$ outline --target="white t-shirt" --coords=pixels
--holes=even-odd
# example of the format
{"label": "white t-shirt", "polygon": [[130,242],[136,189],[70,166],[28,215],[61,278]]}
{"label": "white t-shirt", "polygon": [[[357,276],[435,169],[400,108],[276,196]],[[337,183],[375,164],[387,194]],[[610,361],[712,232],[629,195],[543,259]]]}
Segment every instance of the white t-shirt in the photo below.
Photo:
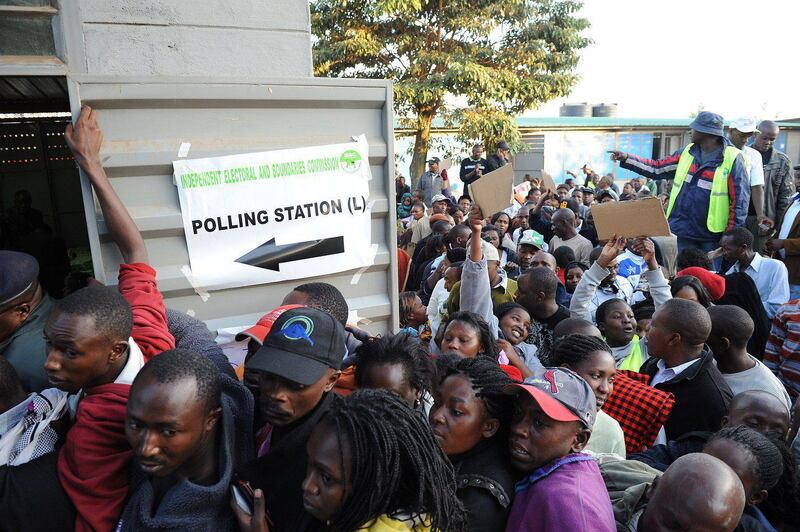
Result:
{"label": "white t-shirt", "polygon": [[[784,216],[778,237],[779,239],[784,240],[788,237],[797,215],[800,214],[800,193],[793,195],[792,202]],[[781,249],[780,254],[782,258],[785,258],[785,249]]]}
{"label": "white t-shirt", "polygon": [[744,146],[742,150],[745,160],[751,187],[760,185],[764,185],[764,178],[762,158],[760,153],[756,150],[748,146]]}
{"label": "white t-shirt", "polygon": [[751,390],[760,390],[765,391],[775,396],[784,401],[787,407],[791,412],[791,400],[785,388],[778,378],[760,361],[751,355],[749,355],[751,360],[755,362],[755,367],[738,373],[722,373],[723,377],[728,385],[731,389],[734,395]]}

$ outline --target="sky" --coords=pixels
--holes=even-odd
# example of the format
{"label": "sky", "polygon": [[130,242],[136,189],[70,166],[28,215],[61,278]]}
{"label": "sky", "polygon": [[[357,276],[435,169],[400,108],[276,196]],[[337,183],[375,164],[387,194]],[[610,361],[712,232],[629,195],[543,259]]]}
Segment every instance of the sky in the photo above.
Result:
{"label": "sky", "polygon": [[584,102],[597,103],[617,103],[619,117],[678,118],[687,117],[701,106],[706,110],[717,112],[727,119],[745,116],[759,118],[800,118],[800,0],[666,0],[585,0],[581,15],[592,23],[587,35],[595,42],[582,52],[578,70],[581,79],[567,98],[559,99],[528,112],[524,116],[557,116],[562,103]]}

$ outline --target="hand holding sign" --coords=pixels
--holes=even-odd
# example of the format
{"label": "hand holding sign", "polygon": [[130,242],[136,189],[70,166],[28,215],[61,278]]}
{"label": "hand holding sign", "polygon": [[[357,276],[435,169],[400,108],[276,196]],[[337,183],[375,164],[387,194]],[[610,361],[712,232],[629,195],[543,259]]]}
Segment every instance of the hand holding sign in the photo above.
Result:
{"label": "hand holding sign", "polygon": [[513,170],[510,164],[486,174],[480,179],[474,182],[470,186],[473,200],[477,203],[479,203],[485,212],[490,215],[502,211],[512,205]]}

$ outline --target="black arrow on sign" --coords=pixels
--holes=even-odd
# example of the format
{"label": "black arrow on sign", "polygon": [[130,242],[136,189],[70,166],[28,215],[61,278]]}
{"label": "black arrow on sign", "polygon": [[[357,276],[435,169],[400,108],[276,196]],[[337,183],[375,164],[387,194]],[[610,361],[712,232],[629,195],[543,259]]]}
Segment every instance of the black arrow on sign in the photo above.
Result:
{"label": "black arrow on sign", "polygon": [[236,262],[274,271],[280,271],[280,264],[290,262],[323,256],[339,254],[344,252],[344,240],[343,236],[321,239],[283,245],[276,245],[274,237],[234,261]]}

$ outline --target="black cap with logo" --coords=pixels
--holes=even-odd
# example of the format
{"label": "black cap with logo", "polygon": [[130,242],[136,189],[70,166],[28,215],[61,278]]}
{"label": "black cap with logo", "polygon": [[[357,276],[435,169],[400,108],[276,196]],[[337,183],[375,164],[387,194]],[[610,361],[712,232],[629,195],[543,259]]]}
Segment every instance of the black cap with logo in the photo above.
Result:
{"label": "black cap with logo", "polygon": [[327,368],[339,370],[346,351],[344,327],[330,315],[320,310],[305,307],[285,311],[273,324],[261,347],[246,364],[248,369],[268,372],[294,382],[304,385],[314,384],[323,376]]}

